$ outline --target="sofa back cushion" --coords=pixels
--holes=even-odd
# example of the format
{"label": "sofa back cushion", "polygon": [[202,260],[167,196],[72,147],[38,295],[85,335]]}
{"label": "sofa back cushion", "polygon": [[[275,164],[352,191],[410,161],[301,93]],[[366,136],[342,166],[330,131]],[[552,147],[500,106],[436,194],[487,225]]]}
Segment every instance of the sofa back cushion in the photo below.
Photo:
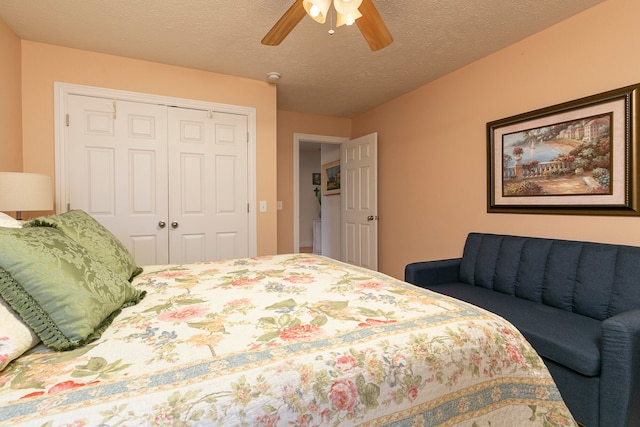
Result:
{"label": "sofa back cushion", "polygon": [[515,292],[517,297],[541,303],[542,299],[546,267],[546,262],[549,257],[549,253],[551,249],[551,242],[547,240],[528,239],[523,246],[520,256]]}
{"label": "sofa back cushion", "polygon": [[520,258],[526,239],[521,237],[509,236],[505,236],[502,240],[500,247],[500,252],[498,255],[498,261],[496,267],[496,273],[493,285],[494,290],[511,295],[515,295],[515,288],[518,277],[518,269],[520,262]]}
{"label": "sofa back cushion", "polygon": [[467,239],[460,268],[460,281],[587,316],[601,320],[630,309],[640,308],[640,248],[619,245],[479,233],[470,233]]}
{"label": "sofa back cushion", "polygon": [[609,304],[608,315],[611,316],[640,307],[640,247],[621,246],[617,255],[617,266],[616,273],[611,293],[611,299]]}
{"label": "sofa back cushion", "polygon": [[611,296],[611,292],[615,276],[618,247],[598,244],[584,244],[582,251],[581,258],[574,290],[574,311],[598,319],[603,319],[607,318],[608,308]]}

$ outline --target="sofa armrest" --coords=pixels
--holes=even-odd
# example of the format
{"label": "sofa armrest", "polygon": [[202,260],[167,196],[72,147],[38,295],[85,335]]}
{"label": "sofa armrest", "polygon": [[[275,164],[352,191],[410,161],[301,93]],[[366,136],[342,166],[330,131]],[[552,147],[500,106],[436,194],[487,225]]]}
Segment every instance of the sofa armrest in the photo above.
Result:
{"label": "sofa armrest", "polygon": [[422,287],[440,284],[455,282],[459,281],[459,270],[462,258],[455,258],[453,259],[439,260],[433,261],[419,262],[408,264],[405,268],[405,281]]}
{"label": "sofa armrest", "polygon": [[611,317],[603,321],[602,326],[601,358],[600,409],[600,426],[640,426],[640,309],[635,309]]}

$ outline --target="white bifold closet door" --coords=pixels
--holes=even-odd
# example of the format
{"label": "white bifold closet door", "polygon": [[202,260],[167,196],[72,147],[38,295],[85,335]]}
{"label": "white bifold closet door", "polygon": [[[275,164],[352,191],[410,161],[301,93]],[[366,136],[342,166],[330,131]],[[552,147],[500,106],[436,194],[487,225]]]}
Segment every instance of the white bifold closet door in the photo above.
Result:
{"label": "white bifold closet door", "polygon": [[191,262],[203,260],[235,258],[248,255],[247,132],[247,116],[170,107],[168,111],[169,206],[169,258],[171,262]]}
{"label": "white bifold closet door", "polygon": [[130,249],[139,265],[184,263],[249,256],[248,228],[249,224],[247,179],[248,171],[247,116],[241,115],[76,95],[70,95],[68,101],[68,140],[69,208],[84,210],[110,230]]}

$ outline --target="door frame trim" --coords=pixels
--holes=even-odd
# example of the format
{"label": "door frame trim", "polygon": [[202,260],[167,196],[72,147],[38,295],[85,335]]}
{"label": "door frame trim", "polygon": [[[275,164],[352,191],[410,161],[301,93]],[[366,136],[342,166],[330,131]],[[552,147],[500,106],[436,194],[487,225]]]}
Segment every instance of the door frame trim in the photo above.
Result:
{"label": "door frame trim", "polygon": [[297,133],[293,133],[293,175],[292,179],[293,185],[293,253],[299,253],[300,249],[299,234],[299,218],[300,214],[299,187],[299,155],[300,143],[301,141],[331,144],[341,144],[350,140],[350,139],[346,137],[328,136],[311,134]]}
{"label": "door frame trim", "polygon": [[257,234],[256,151],[256,108],[166,96],[66,83],[54,82],[54,134],[55,156],[55,194],[56,213],[64,213],[69,202],[68,157],[68,150],[66,146],[68,139],[68,129],[66,125],[66,115],[68,111],[68,95],[77,95],[104,98],[108,99],[177,107],[244,115],[248,118],[248,174],[249,225],[248,223],[249,256],[253,257],[257,255]]}

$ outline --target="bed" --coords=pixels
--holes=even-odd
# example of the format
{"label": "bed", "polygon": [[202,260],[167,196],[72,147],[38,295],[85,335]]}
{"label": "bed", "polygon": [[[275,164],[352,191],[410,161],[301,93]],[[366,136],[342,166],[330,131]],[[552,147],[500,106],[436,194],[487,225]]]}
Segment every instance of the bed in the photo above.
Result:
{"label": "bed", "polygon": [[[32,342],[0,371],[0,424],[50,426],[343,426],[576,426],[542,360],[512,325],[487,311],[378,273],[312,254],[293,254],[178,265],[125,267],[124,276],[133,276],[123,301],[88,332],[75,336],[65,329],[65,304],[47,305],[50,297],[42,297],[8,258],[8,248],[20,254],[22,241],[31,241],[28,251],[41,250],[39,261],[30,264],[31,271],[54,255],[78,250],[92,272],[101,264],[109,264],[110,256],[95,254],[107,247],[99,238],[78,235],[78,217],[92,228],[98,227],[81,214],[68,223],[40,219],[20,229],[0,228],[0,266],[6,277],[0,284],[5,304],[30,334]],[[62,338],[38,325],[6,291],[8,281],[31,293],[30,298],[57,327]],[[70,240],[64,248],[39,242],[43,233]],[[81,303],[79,323],[94,314],[89,299]],[[0,345],[7,330],[3,322]],[[92,288],[92,293],[110,293]],[[46,281],[56,274],[49,270]]]}

